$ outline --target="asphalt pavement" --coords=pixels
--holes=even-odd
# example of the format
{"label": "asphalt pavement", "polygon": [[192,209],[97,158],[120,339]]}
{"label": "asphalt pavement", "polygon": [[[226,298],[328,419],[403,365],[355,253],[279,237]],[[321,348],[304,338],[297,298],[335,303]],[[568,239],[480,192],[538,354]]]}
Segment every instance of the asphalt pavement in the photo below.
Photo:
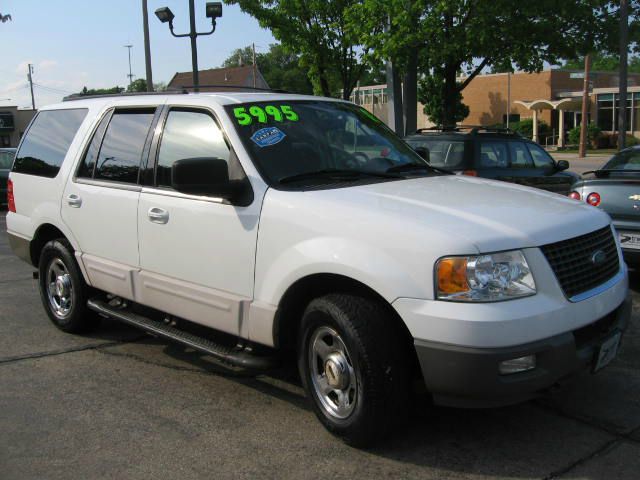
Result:
{"label": "asphalt pavement", "polygon": [[634,305],[633,319],[617,359],[595,377],[586,373],[544,398],[513,407],[487,410],[436,409],[423,402],[413,407],[410,424],[382,445],[368,452],[350,448],[326,432],[314,417],[292,368],[284,368],[269,375],[249,376],[227,373],[205,356],[157,340],[115,322],[105,321],[101,329],[92,335],[71,336],[54,329],[43,310],[31,268],[12,255],[6,243],[4,214],[0,214],[0,479],[182,479],[191,478],[240,479],[391,478],[414,479],[637,479],[640,475],[640,313],[636,306],[640,298],[640,275],[631,276]]}

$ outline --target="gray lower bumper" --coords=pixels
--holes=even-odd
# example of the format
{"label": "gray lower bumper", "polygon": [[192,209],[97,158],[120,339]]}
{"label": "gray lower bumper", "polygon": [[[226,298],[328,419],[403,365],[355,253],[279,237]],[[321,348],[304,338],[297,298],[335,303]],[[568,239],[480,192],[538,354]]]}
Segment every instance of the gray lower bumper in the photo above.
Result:
{"label": "gray lower bumper", "polygon": [[32,265],[30,250],[30,242],[25,239],[12,234],[8,233],[8,242],[14,254],[26,262]]}
{"label": "gray lower bumper", "polygon": [[[452,346],[417,340],[415,346],[426,385],[437,404],[458,407],[493,407],[522,402],[538,395],[553,386],[566,377],[592,366],[600,345],[616,330],[625,331],[631,314],[631,299],[629,295],[620,306],[608,315],[583,328],[531,343],[512,347],[484,349]],[[509,375],[500,375],[498,368],[500,361],[536,354],[537,366],[531,371]]]}

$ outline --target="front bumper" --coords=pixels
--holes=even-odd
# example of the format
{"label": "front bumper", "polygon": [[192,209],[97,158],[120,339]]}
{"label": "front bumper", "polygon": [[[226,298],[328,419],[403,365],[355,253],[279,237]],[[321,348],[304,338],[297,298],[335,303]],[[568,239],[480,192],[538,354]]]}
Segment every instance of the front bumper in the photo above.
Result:
{"label": "front bumper", "polygon": [[[512,347],[488,348],[461,347],[415,339],[415,347],[427,388],[432,394],[436,404],[459,407],[492,407],[522,402],[538,395],[572,374],[593,366],[600,345],[615,332],[625,330],[631,314],[631,299],[628,294],[623,302],[613,311],[594,322],[578,329],[533,342]],[[536,354],[537,368],[526,372],[507,375],[499,375],[499,362],[532,354]]]}

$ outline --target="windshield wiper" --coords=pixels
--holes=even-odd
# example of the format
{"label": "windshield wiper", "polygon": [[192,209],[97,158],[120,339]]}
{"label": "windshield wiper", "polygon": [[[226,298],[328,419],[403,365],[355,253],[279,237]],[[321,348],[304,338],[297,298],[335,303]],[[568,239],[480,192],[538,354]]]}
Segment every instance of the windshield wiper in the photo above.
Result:
{"label": "windshield wiper", "polygon": [[429,170],[439,172],[445,174],[453,174],[453,172],[443,169],[438,168],[427,164],[419,163],[406,163],[390,167],[386,171],[386,173],[396,173],[414,170]]}
{"label": "windshield wiper", "polygon": [[640,173],[640,169],[600,169],[598,170],[586,171],[581,174],[583,175],[590,174],[594,174],[597,176],[614,173]]}
{"label": "windshield wiper", "polygon": [[396,175],[390,174],[386,172],[374,172],[358,170],[338,169],[323,169],[315,171],[306,172],[285,177],[277,181],[281,184],[285,184],[315,178],[319,176],[325,176],[347,177],[350,179],[358,178],[364,176],[383,178],[401,178]]}

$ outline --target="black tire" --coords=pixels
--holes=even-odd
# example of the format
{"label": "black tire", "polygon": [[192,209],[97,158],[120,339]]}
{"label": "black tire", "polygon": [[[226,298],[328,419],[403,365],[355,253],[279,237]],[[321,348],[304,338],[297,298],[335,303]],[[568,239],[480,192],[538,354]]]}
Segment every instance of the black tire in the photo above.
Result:
{"label": "black tire", "polygon": [[[68,333],[81,333],[90,331],[96,328],[100,322],[100,317],[88,309],[86,305],[91,288],[85,282],[74,256],[73,249],[66,239],[56,239],[46,243],[42,249],[39,260],[39,287],[41,299],[48,316],[52,323],[61,330]],[[66,295],[49,295],[49,286],[53,280],[61,276],[64,277],[64,287],[62,291]],[[67,297],[70,302],[63,302]],[[61,272],[64,275],[56,275]]]}
{"label": "black tire", "polygon": [[[304,388],[321,423],[332,433],[340,437],[348,444],[361,448],[370,446],[386,436],[394,429],[404,423],[409,403],[411,374],[408,348],[411,348],[385,307],[378,302],[352,295],[331,294],[311,301],[304,313],[298,343],[298,365]],[[320,391],[333,388],[329,377],[341,387],[346,381],[342,376],[333,374],[332,370],[336,371],[313,347],[312,342],[324,348],[330,342],[337,351],[337,359],[334,364],[345,365],[341,358],[343,345],[348,353],[344,356],[349,367],[349,376],[357,382],[354,388],[351,383],[340,391],[336,390],[324,395]],[[334,340],[332,332],[337,333],[339,338]],[[340,403],[340,397],[346,399],[344,403]]]}

